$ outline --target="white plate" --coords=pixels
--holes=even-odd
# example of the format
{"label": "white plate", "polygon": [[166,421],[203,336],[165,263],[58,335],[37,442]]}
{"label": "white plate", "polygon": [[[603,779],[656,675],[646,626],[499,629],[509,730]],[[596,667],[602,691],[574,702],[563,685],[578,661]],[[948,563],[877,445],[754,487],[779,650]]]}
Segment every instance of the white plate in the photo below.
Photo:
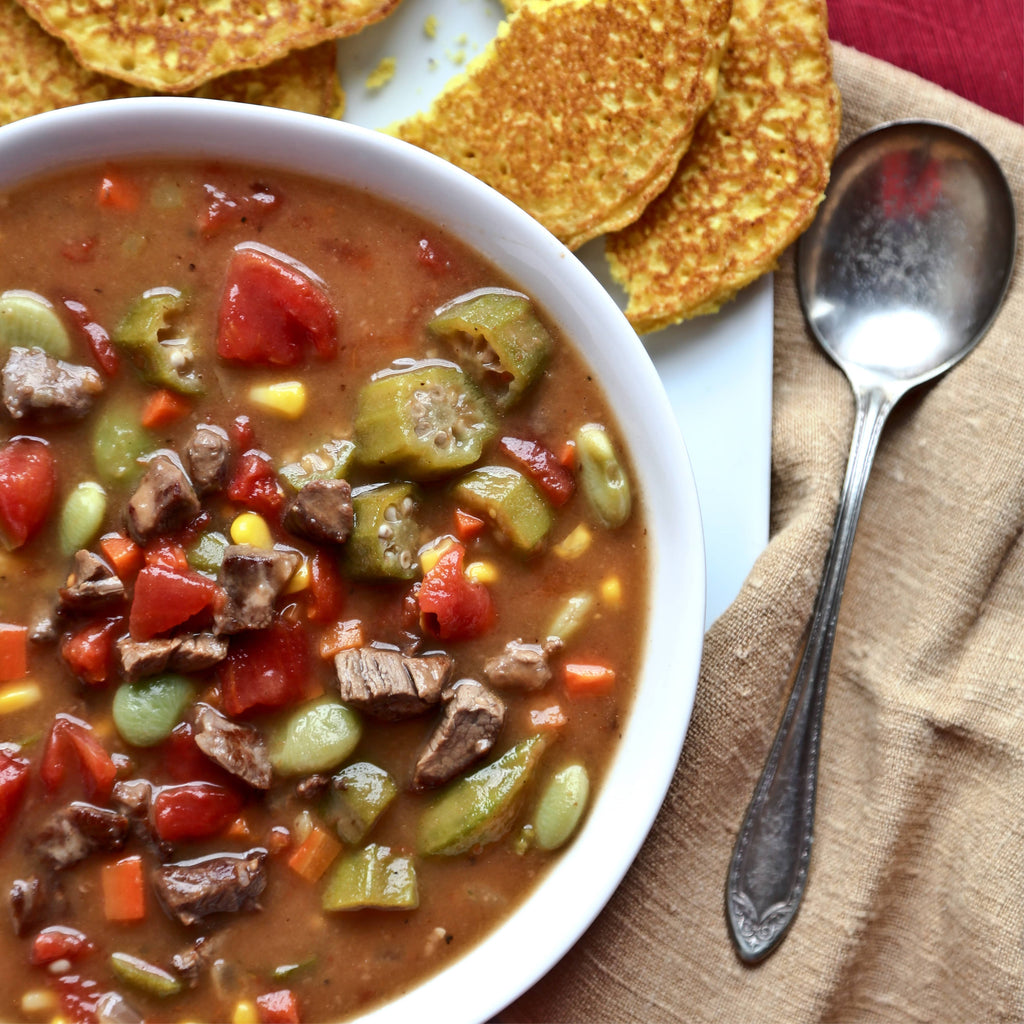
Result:
{"label": "white plate", "polygon": [[[707,565],[707,624],[711,623],[731,602],[767,538],[769,504],[773,310],[771,280],[769,276],[750,287],[720,313],[642,338],[663,380],[689,452],[702,512]],[[381,128],[428,106],[433,97],[492,37],[504,13],[498,0],[431,0],[427,5],[405,0],[388,19],[339,44],[339,68],[347,99],[345,119],[368,128]],[[600,238],[586,245],[577,255],[622,306],[623,295],[609,279]],[[367,79],[385,58],[395,58],[395,75],[377,91],[366,88]],[[436,27],[432,38],[426,30],[428,16]]]}

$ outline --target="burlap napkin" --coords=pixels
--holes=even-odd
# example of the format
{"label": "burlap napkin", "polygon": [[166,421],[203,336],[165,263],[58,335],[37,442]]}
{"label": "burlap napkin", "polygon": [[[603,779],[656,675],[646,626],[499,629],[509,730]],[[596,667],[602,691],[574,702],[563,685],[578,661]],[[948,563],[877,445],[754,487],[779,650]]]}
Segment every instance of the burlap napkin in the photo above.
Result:
{"label": "burlap napkin", "polygon": [[[825,716],[816,835],[806,899],[788,938],[771,958],[754,968],[742,965],[733,951],[724,913],[724,882],[736,832],[774,734],[820,574],[852,430],[853,402],[846,381],[814,344],[802,321],[788,257],[776,277],[771,539],[735,602],[708,632],[694,716],[673,786],[653,831],[623,885],[589,932],[551,973],[500,1017],[501,1021],[730,1022],[979,1022],[1024,1020],[1024,272],[1019,253],[1015,279],[1002,313],[976,352],[938,384],[903,400],[886,427],[865,500],[839,621]],[[844,99],[844,143],[870,126],[903,116],[947,120],[984,141],[1002,163],[1024,213],[1024,129],[879,61],[837,45],[834,68]]]}

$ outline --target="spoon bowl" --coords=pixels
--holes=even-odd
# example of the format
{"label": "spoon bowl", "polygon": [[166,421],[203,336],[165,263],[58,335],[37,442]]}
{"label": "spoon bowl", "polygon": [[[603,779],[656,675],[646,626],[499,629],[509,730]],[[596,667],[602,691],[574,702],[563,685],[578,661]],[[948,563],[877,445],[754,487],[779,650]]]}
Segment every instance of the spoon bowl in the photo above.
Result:
{"label": "spoon bowl", "polygon": [[850,380],[856,399],[856,418],[846,474],[806,643],[780,727],[737,838],[726,886],[727,913],[739,956],[748,963],[761,960],[777,947],[795,918],[806,884],[812,843],[817,770],[824,699],[838,612],[865,486],[884,423],[894,404],[909,390],[947,371],[977,345],[998,312],[1010,281],[1016,245],[1016,216],[1008,182],[991,154],[975,140],[950,126],[924,121],[886,124],[859,137],[836,158],[827,195],[797,250],[797,279],[802,309],[813,334]]}

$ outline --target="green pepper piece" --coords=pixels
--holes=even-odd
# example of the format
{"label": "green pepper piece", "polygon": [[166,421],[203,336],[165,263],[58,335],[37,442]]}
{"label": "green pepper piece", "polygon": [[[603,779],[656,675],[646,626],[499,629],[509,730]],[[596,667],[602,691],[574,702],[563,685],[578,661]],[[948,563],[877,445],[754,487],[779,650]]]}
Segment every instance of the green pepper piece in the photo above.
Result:
{"label": "green pepper piece", "polygon": [[395,854],[390,847],[374,844],[341,857],[322,896],[322,908],[326,911],[338,911],[368,909],[414,910],[419,904],[417,880],[414,866],[409,858]]}
{"label": "green pepper piece", "polygon": [[350,466],[355,449],[354,442],[347,440],[332,440],[326,441],[316,449],[305,454],[297,461],[284,465],[279,471],[279,475],[296,491],[300,490],[305,484],[316,481],[326,481],[344,478]]}
{"label": "green pepper piece", "polygon": [[345,767],[333,777],[321,811],[322,816],[328,823],[332,823],[341,839],[351,845],[361,842],[398,793],[397,783],[386,770],[368,762],[360,762]]}
{"label": "green pepper piece", "polygon": [[209,530],[199,535],[195,542],[187,549],[186,555],[189,565],[198,572],[215,575],[219,573],[224,558],[224,554],[230,542],[224,534],[215,530]]}
{"label": "green pepper piece", "polygon": [[433,479],[470,465],[480,458],[483,448],[495,435],[497,427],[492,410],[481,392],[457,365],[438,361],[425,361],[375,375],[359,394],[354,426],[358,457],[364,465],[394,467],[415,480]]}
{"label": "green pepper piece", "polygon": [[0,350],[6,352],[15,347],[38,348],[58,359],[67,359],[71,353],[71,342],[67,331],[53,305],[41,295],[21,289],[11,289],[0,294]]}
{"label": "green pepper piece", "polygon": [[143,381],[157,387],[164,387],[186,395],[200,395],[206,390],[193,368],[195,354],[190,337],[161,341],[160,334],[168,329],[172,320],[183,313],[187,304],[186,296],[176,289],[167,287],[153,289],[144,293],[132,306],[112,336],[112,341],[130,357]]}
{"label": "green pepper piece", "polygon": [[349,577],[362,580],[383,579],[413,580],[419,573],[418,550],[420,539],[420,527],[414,517],[419,505],[418,488],[411,482],[396,482],[360,488],[352,493],[353,529],[344,549],[344,564]]}
{"label": "green pepper piece", "polygon": [[482,517],[496,528],[500,536],[518,550],[528,553],[538,549],[554,523],[554,516],[547,502],[529,480],[514,468],[499,466],[486,466],[471,471],[460,479],[453,487],[454,497],[460,505]]}
{"label": "green pepper piece", "polygon": [[576,449],[579,467],[581,489],[590,508],[601,525],[610,529],[619,528],[628,518],[632,508],[631,490],[629,480],[615,447],[607,430],[599,424],[589,423],[579,428],[576,437]]}
{"label": "green pepper piece", "polygon": [[96,419],[92,440],[92,451],[95,468],[104,481],[112,485],[133,482],[141,473],[140,458],[153,448],[155,443],[149,433],[139,422],[137,410],[125,402],[115,402],[102,409]]}
{"label": "green pepper piece", "polygon": [[271,763],[276,772],[283,775],[310,774],[332,770],[349,756],[361,738],[362,726],[358,714],[331,697],[324,697],[305,704],[289,715],[271,740],[269,754]]}
{"label": "green pepper piece", "polygon": [[498,840],[508,832],[518,811],[524,793],[546,746],[545,738],[539,734],[521,741],[494,762],[451,783],[427,809],[420,819],[417,838],[417,849],[423,855],[455,855]]}
{"label": "green pepper piece", "polygon": [[172,673],[143,679],[138,682],[121,684],[115,693],[112,704],[112,715],[115,727],[125,742],[138,747],[154,746],[168,737],[194,699],[196,689],[187,678]]}
{"label": "green pepper piece", "polygon": [[435,334],[446,338],[459,353],[460,359],[477,382],[495,394],[497,406],[503,409],[511,407],[543,372],[552,348],[551,336],[538,317],[530,300],[523,294],[505,289],[481,289],[456,299],[441,307],[427,326]]}
{"label": "green pepper piece", "polygon": [[167,998],[179,994],[183,987],[182,981],[165,970],[142,959],[125,953],[115,952],[110,955],[109,962],[112,973],[122,982],[138,990],[160,998]]}

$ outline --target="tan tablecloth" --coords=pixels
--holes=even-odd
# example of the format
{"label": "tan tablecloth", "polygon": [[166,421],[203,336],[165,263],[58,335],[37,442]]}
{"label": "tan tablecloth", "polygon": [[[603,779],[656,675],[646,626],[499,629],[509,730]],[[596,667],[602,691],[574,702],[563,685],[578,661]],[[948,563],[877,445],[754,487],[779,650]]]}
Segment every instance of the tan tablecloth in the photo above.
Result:
{"label": "tan tablecloth", "polygon": [[[800,316],[789,253],[776,277],[771,539],[734,604],[709,630],[693,720],[671,791],[646,845],[611,903],[575,948],[537,986],[500,1017],[500,1021],[730,1022],[986,1022],[1024,1019],[1024,270],[1020,254],[1007,305],[979,348],[949,376],[898,405],[884,433],[864,504],[839,621],[825,715],[816,833],[807,894],[791,933],[773,957],[753,968],[740,964],[724,920],[724,882],[736,832],[774,734],[819,578],[852,431],[853,401],[846,381],[811,340]],[[903,116],[946,120],[983,140],[1001,161],[1024,213],[1024,129],[886,64],[837,45],[834,70],[844,98],[844,143],[870,126]]]}

